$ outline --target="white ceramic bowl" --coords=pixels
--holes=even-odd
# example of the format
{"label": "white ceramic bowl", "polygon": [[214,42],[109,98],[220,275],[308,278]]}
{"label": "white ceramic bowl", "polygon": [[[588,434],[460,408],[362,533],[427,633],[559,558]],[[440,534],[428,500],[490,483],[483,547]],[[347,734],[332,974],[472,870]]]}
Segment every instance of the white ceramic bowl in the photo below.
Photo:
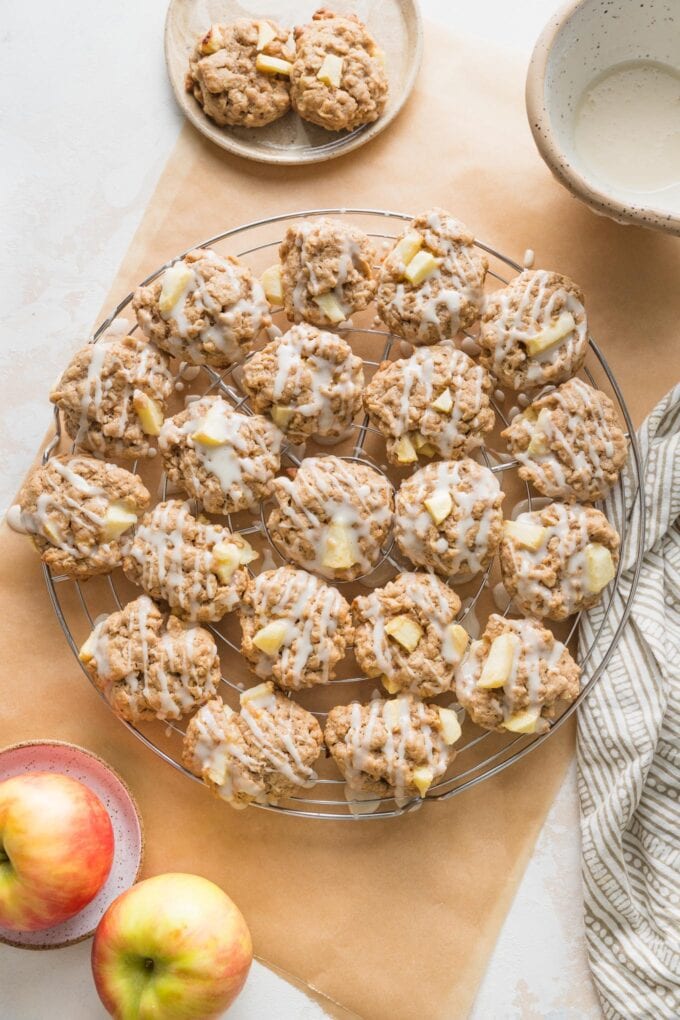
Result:
{"label": "white ceramic bowl", "polygon": [[623,223],[633,223],[680,235],[680,214],[670,208],[654,207],[638,192],[628,192],[619,185],[605,184],[588,170],[574,145],[574,127],[579,100],[592,81],[616,64],[643,60],[659,62],[680,71],[680,1],[676,0],[573,0],[552,18],[537,41],[529,67],[526,85],[526,104],[531,129],[540,154],[559,181],[597,212]]}

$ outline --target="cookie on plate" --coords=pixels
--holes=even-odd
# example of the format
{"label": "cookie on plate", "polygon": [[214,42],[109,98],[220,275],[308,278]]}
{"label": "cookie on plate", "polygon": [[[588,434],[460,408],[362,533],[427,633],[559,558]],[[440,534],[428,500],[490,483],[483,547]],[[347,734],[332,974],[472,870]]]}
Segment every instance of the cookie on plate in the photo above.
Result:
{"label": "cookie on plate", "polygon": [[449,340],[429,347],[421,347],[409,358],[382,363],[364,391],[364,405],[372,424],[385,436],[388,462],[405,466],[436,455],[445,459],[459,459],[484,443],[484,436],[494,428],[495,416],[490,403],[492,384],[488,373]]}
{"label": "cookie on plate", "polygon": [[627,441],[618,423],[614,404],[607,395],[575,377],[539,398],[514,418],[501,435],[507,442],[509,450],[520,463],[519,474],[545,496],[570,501],[594,502],[605,497],[618,478],[627,456]]}
{"label": "cookie on plate", "polygon": [[403,572],[383,587],[353,599],[352,608],[355,624],[355,654],[360,667],[368,677],[379,677],[388,693],[410,692],[420,697],[434,697],[452,689],[455,670],[467,647],[468,637],[464,628],[454,622],[462,606],[459,597],[433,574],[421,572]]}
{"label": "cookie on plate", "polygon": [[387,700],[377,698],[363,705],[357,702],[335,707],[328,713],[324,736],[328,749],[348,785],[348,798],[357,793],[374,794],[376,798],[392,796],[400,807],[413,797],[424,797],[429,789],[446,771],[455,756],[453,746],[460,736],[461,731],[456,715],[452,710],[424,703],[409,694]]}
{"label": "cookie on plate", "polygon": [[436,208],[417,216],[408,226],[385,257],[380,273],[377,294],[378,315],[391,331],[416,345],[431,344],[452,338],[478,320],[482,309],[484,283],[488,267],[486,255],[474,246],[474,237],[462,223],[443,210]]}
{"label": "cookie on plate", "polygon": [[394,501],[392,488],[388,480],[368,464],[332,456],[305,458],[293,477],[277,477],[272,484],[275,504],[266,523],[271,536],[279,551],[297,565],[332,579],[352,580],[370,571],[377,563],[392,523]]}
{"label": "cookie on plate", "polygon": [[290,77],[292,105],[300,117],[331,131],[350,131],[377,120],[383,113],[387,102],[388,82],[384,64],[384,55],[365,26],[356,15],[341,16],[324,7],[315,12],[310,23],[295,29],[296,53]]}
{"label": "cookie on plate", "polygon": [[361,398],[364,381],[362,360],[354,354],[343,337],[303,323],[293,327],[258,351],[245,364],[243,370],[243,384],[251,399],[251,405],[256,412],[269,414],[294,445],[302,442],[314,435],[328,439],[343,437],[361,407]]}
{"label": "cookie on plate", "polygon": [[182,761],[191,772],[201,778],[215,794],[235,808],[245,808],[249,803],[274,804],[315,784],[317,777],[312,767],[320,755],[323,744],[322,732],[315,716],[275,690],[270,681],[242,693],[240,712],[235,712],[218,698],[207,703],[190,720],[184,740]]}
{"label": "cookie on plate", "polygon": [[220,679],[220,664],[215,641],[210,632],[200,627],[183,623],[175,616],[164,614],[147,595],[142,595],[119,611],[98,622],[80,650],[79,657],[97,687],[117,714],[132,724],[152,719],[176,720],[188,714],[215,695]]}
{"label": "cookie on plate", "polygon": [[61,411],[66,430],[77,446],[98,456],[133,460],[154,454],[150,438],[157,436],[164,418],[166,403],[173,390],[173,378],[163,353],[140,337],[126,336],[117,339],[102,339],[83,348],[76,353],[50,394],[50,399]]}
{"label": "cookie on plate", "polygon": [[589,609],[600,601],[604,589],[615,576],[619,555],[620,538],[600,511],[589,506],[552,503],[542,509],[520,514],[516,520],[504,522],[500,554],[503,582],[514,603],[525,615],[560,620],[582,610]]}
{"label": "cookie on plate", "polygon": [[283,437],[279,429],[268,419],[260,415],[249,415],[235,411],[229,403],[219,396],[208,395],[191,402],[184,411],[165,421],[159,437],[159,446],[169,481],[200,502],[208,513],[226,514],[253,507],[270,494],[272,480],[280,467],[280,450]]}
{"label": "cookie on plate", "polygon": [[535,389],[548,384],[557,384],[573,376],[581,367],[586,357],[588,342],[588,329],[582,291],[574,282],[558,273],[541,270],[524,270],[507,286],[493,293],[487,300],[478,340],[481,349],[480,360],[497,379],[500,384],[513,390]]}
{"label": "cookie on plate", "polygon": [[269,307],[261,283],[238,259],[230,255],[220,256],[210,249],[195,249],[173,263],[149,284],[138,286],[131,302],[139,325],[145,335],[160,348],[170,354],[194,364],[223,368],[241,360],[252,347],[262,329],[271,326]]}
{"label": "cookie on plate", "polygon": [[250,581],[241,604],[240,617],[242,632],[241,651],[258,677],[272,679],[283,690],[292,691],[327,683],[333,678],[337,663],[344,657],[347,646],[352,644],[353,634],[349,605],[337,590],[306,571],[284,566],[277,569],[264,571]]}
{"label": "cookie on plate", "polygon": [[457,699],[475,724],[485,729],[521,733],[542,733],[547,731],[560,706],[571,704],[579,694],[581,671],[566,648],[551,632],[535,619],[513,620],[492,614],[480,639],[472,642],[469,653],[458,669],[456,679]]}
{"label": "cookie on plate", "polygon": [[32,471],[19,493],[18,503],[7,512],[7,522],[12,529],[29,535],[42,558],[54,574],[62,574],[81,580],[111,571],[121,564],[125,534],[136,525],[138,517],[150,503],[150,494],[137,476],[118,466],[85,456],[55,456]]}
{"label": "cookie on plate", "polygon": [[464,581],[488,566],[495,554],[501,539],[503,522],[501,504],[504,497],[497,479],[489,469],[466,457],[459,461],[447,461],[426,465],[404,480],[397,492],[395,504],[395,539],[400,550],[412,563]]}
{"label": "cookie on plate", "polygon": [[242,536],[230,532],[227,528],[192,516],[188,503],[170,500],[159,504],[142,519],[124,557],[123,568],[127,577],[153,598],[167,602],[173,613],[181,618],[201,622],[217,621],[238,606],[247,586],[249,575],[247,567],[258,555]]}
{"label": "cookie on plate", "polygon": [[269,19],[254,20],[242,18],[231,24],[214,24],[197,42],[191,57],[185,89],[192,94],[208,117],[221,126],[262,127],[282,117],[290,108],[290,75],[294,53],[289,43],[290,32]]}

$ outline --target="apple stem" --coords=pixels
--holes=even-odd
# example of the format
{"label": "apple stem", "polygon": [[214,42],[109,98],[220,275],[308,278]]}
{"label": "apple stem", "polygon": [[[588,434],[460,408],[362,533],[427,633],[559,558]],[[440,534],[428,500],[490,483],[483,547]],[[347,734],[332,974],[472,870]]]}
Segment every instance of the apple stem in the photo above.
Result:
{"label": "apple stem", "polygon": [[150,958],[145,958],[144,962],[144,966],[147,971],[152,971],[154,968],[154,960]]}

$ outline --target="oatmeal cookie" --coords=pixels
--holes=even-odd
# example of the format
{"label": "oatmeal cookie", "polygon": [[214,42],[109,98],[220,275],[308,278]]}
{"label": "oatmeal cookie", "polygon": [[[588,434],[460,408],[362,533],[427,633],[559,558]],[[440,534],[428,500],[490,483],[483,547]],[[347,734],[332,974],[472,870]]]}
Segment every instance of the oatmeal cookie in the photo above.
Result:
{"label": "oatmeal cookie", "polygon": [[317,776],[312,767],[320,755],[323,744],[322,732],[315,716],[275,690],[270,681],[241,694],[241,711],[236,713],[219,699],[212,700],[200,709],[190,721],[185,735],[182,759],[185,766],[204,781],[214,793],[235,808],[242,808],[251,803],[274,804],[315,784]]}
{"label": "oatmeal cookie", "polygon": [[29,535],[43,560],[54,574],[62,574],[81,580],[97,575],[111,572],[121,563],[125,533],[135,525],[138,517],[150,503],[150,494],[137,476],[118,466],[85,456],[59,456],[50,458],[45,465],[35,468],[22,487],[16,504],[7,512],[7,522],[12,529]]}
{"label": "oatmeal cookie", "polygon": [[420,572],[404,572],[386,585],[354,599],[352,606],[355,624],[355,654],[360,667],[368,677],[379,677],[389,693],[409,692],[421,697],[434,697],[452,689],[455,670],[467,646],[467,634],[463,627],[454,622],[461,607],[460,598],[434,575]]}
{"label": "oatmeal cookie", "polygon": [[475,724],[485,729],[521,733],[543,733],[549,729],[550,721],[556,717],[560,703],[571,704],[579,694],[581,671],[564,645],[556,640],[552,632],[533,619],[513,620],[492,614],[480,639],[472,642],[469,653],[458,669],[456,677],[457,699]]}
{"label": "oatmeal cookie", "polygon": [[481,314],[484,283],[488,267],[487,257],[474,247],[474,237],[462,223],[443,210],[435,208],[415,218],[409,225],[385,258],[380,272],[377,294],[378,315],[391,331],[417,345],[427,345],[453,338],[460,331],[474,324]]}
{"label": "oatmeal cookie", "polygon": [[152,719],[177,720],[215,696],[220,679],[220,664],[214,637],[206,630],[197,626],[188,626],[172,615],[167,618],[148,596],[143,595],[98,623],[79,652],[79,657],[98,688],[116,713],[132,724]]}
{"label": "oatmeal cookie", "polygon": [[627,441],[618,423],[614,404],[607,395],[575,377],[536,400],[522,413],[516,416],[501,435],[507,441],[509,450],[520,463],[519,473],[522,478],[531,482],[543,496],[571,501],[594,502],[605,497],[618,478],[627,456]]}
{"label": "oatmeal cookie", "polygon": [[424,797],[429,789],[446,771],[455,756],[453,745],[460,736],[460,728],[454,711],[423,703],[409,694],[390,700],[375,699],[364,705],[357,702],[333,708],[328,714],[324,735],[328,749],[348,785],[348,794],[360,792],[371,793],[378,797],[392,796],[400,807],[413,797]]}
{"label": "oatmeal cookie", "polygon": [[395,538],[401,552],[416,565],[425,567],[445,576],[460,577],[463,581],[486,568],[493,558],[502,536],[502,518],[501,505],[504,495],[494,474],[487,468],[467,458],[459,461],[445,461],[425,466],[403,481],[396,495]]}
{"label": "oatmeal cookie", "polygon": [[481,348],[480,360],[502,385],[514,390],[532,389],[566,380],[577,372],[584,362],[588,344],[588,329],[582,291],[574,282],[558,273],[541,270],[524,270],[507,286],[493,293],[487,300],[477,343]]}
{"label": "oatmeal cookie", "polygon": [[367,236],[356,227],[331,218],[320,217],[309,220],[304,220],[288,228],[279,248],[281,280],[284,307],[288,319],[296,323],[307,322],[319,327],[336,326],[354,313],[366,308],[373,298],[376,286],[372,268],[378,259]]}
{"label": "oatmeal cookie", "polygon": [[227,528],[191,515],[188,503],[171,500],[159,504],[142,519],[124,557],[123,568],[127,577],[153,598],[167,602],[173,612],[181,618],[201,622],[217,621],[238,606],[247,586],[249,575],[246,565],[258,556],[242,536],[230,533]]}
{"label": "oatmeal cookie", "polygon": [[500,551],[500,559],[504,586],[514,602],[525,615],[560,620],[574,613],[591,608],[600,600],[602,591],[615,576],[619,555],[619,537],[601,512],[593,507],[553,503],[540,510],[520,514],[515,521],[505,521]]}
{"label": "oatmeal cookie", "polygon": [[251,399],[251,405],[258,413],[268,413],[294,444],[302,443],[312,435],[328,438],[340,438],[345,434],[361,407],[361,395],[364,383],[363,364],[360,358],[354,355],[348,343],[340,336],[303,323],[293,327],[252,356],[243,367],[243,384]]}
{"label": "oatmeal cookie", "polygon": [[277,569],[264,571],[250,581],[242,602],[240,613],[242,632],[241,650],[256,674],[262,678],[272,678],[281,689],[292,691],[327,683],[333,678],[337,663],[343,658],[347,645],[352,643],[353,637],[349,605],[337,590],[305,571],[286,566]]}
{"label": "oatmeal cookie", "polygon": [[50,400],[61,410],[66,430],[77,446],[98,456],[133,460],[155,454],[149,438],[157,435],[165,413],[165,405],[173,390],[173,381],[166,358],[157,348],[138,337],[126,336],[119,339],[102,339],[78,351],[50,394]]}
{"label": "oatmeal cookie", "polygon": [[283,437],[279,429],[269,420],[259,415],[247,415],[236,411],[220,396],[207,396],[191,402],[186,409],[165,422],[159,437],[159,446],[169,481],[177,485],[189,496],[198,500],[208,513],[226,514],[253,507],[269,495],[272,481],[280,466],[280,450]]}
{"label": "oatmeal cookie", "polygon": [[484,443],[484,436],[494,428],[495,416],[490,404],[490,396],[493,387],[488,373],[449,340],[429,347],[420,347],[410,358],[383,362],[365,389],[364,405],[372,423],[386,438],[388,461],[393,464],[405,465],[415,463],[421,458],[437,456],[446,459],[460,459]]}
{"label": "oatmeal cookie", "polygon": [[296,53],[290,78],[292,105],[300,117],[331,131],[350,131],[377,120],[386,107],[389,86],[384,64],[384,55],[365,26],[355,15],[341,16],[323,7],[315,12],[310,23],[295,30]]}
{"label": "oatmeal cookie", "polygon": [[224,368],[241,359],[253,346],[261,330],[271,325],[271,316],[262,286],[245,265],[232,255],[220,256],[210,249],[195,249],[176,261],[148,285],[138,286],[131,302],[139,325],[144,334],[161,349],[174,356],[195,364]]}
{"label": "oatmeal cookie", "polygon": [[379,560],[382,547],[392,523],[394,501],[392,487],[386,478],[367,464],[331,456],[306,458],[292,477],[277,477],[273,483],[273,496],[277,504],[268,517],[268,529],[277,547],[297,565],[333,579],[352,580],[370,571]]}
{"label": "oatmeal cookie", "polygon": [[191,57],[185,85],[207,115],[220,126],[262,127],[282,117],[290,108],[290,73],[294,52],[289,46],[290,32],[269,19],[252,20],[243,18],[231,24],[214,24],[197,42]]}

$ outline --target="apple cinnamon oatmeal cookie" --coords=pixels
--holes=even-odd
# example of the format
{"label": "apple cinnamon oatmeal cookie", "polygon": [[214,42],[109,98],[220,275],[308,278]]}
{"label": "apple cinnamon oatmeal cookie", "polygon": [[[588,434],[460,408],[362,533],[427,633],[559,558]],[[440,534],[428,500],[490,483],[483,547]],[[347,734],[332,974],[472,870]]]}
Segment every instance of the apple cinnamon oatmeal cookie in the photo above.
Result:
{"label": "apple cinnamon oatmeal cookie", "polygon": [[269,495],[272,480],[279,469],[282,434],[272,422],[259,415],[249,415],[237,412],[222,397],[209,395],[191,402],[186,409],[166,421],[159,436],[159,446],[168,478],[189,496],[198,500],[208,513],[226,514],[253,507]]}
{"label": "apple cinnamon oatmeal cookie", "polygon": [[394,504],[392,487],[386,478],[367,464],[332,456],[305,458],[292,477],[277,477],[272,484],[276,505],[269,515],[267,526],[274,543],[291,561],[304,568],[333,579],[352,580],[370,571],[379,560],[382,546],[391,528]]}
{"label": "apple cinnamon oatmeal cookie", "polygon": [[323,744],[322,732],[315,716],[275,690],[270,681],[241,694],[241,711],[236,713],[219,699],[213,700],[201,708],[190,721],[185,735],[182,759],[185,766],[204,781],[214,793],[235,808],[243,808],[251,803],[274,804],[316,784],[317,776],[312,767],[320,755]]}
{"label": "apple cinnamon oatmeal cookie", "polygon": [[462,223],[443,210],[435,208],[415,218],[409,225],[386,256],[380,272],[377,295],[378,314],[389,329],[416,345],[432,344],[451,338],[477,321],[482,311],[484,283],[488,267],[487,257],[474,247],[474,237]]}
{"label": "apple cinnamon oatmeal cookie", "polygon": [[379,677],[388,693],[409,692],[420,697],[434,697],[452,689],[455,670],[467,647],[468,635],[464,628],[454,622],[461,607],[460,598],[434,575],[420,572],[404,572],[385,585],[353,600],[352,607],[355,624],[355,654],[360,667],[368,677]]}
{"label": "apple cinnamon oatmeal cookie", "polygon": [[227,528],[192,515],[188,503],[172,500],[159,504],[140,521],[133,540],[127,547],[123,567],[126,576],[153,598],[167,602],[173,612],[181,618],[201,622],[217,621],[238,606],[247,586],[249,575],[247,565],[259,556],[242,536],[229,532]]}
{"label": "apple cinnamon oatmeal cookie", "polygon": [[350,131],[377,120],[384,111],[387,102],[388,82],[384,64],[384,55],[365,26],[355,14],[342,16],[322,7],[314,13],[311,22],[295,29],[296,53],[290,77],[292,105],[300,117],[331,131]]}
{"label": "apple cinnamon oatmeal cookie", "polygon": [[619,537],[602,513],[594,507],[553,503],[540,510],[520,514],[516,520],[504,522],[500,558],[504,586],[514,602],[525,615],[560,620],[574,613],[591,608],[600,600],[602,591],[615,576],[619,555]]}
{"label": "apple cinnamon oatmeal cookie", "polygon": [[18,503],[7,512],[7,522],[12,529],[29,535],[43,560],[54,574],[63,574],[81,580],[111,571],[121,564],[125,533],[137,523],[137,519],[150,503],[150,494],[137,476],[118,466],[85,456],[55,456],[32,471],[19,493]]}
{"label": "apple cinnamon oatmeal cookie", "polygon": [[153,719],[176,720],[188,714],[215,695],[220,679],[220,665],[215,641],[209,631],[194,625],[187,625],[174,616],[165,616],[147,595],[143,595],[97,624],[80,650],[79,657],[98,688],[116,713],[132,724]]}
{"label": "apple cinnamon oatmeal cookie", "polygon": [[449,340],[429,347],[421,347],[409,358],[382,363],[365,389],[364,405],[372,423],[386,438],[388,461],[393,464],[405,465],[417,463],[420,458],[437,456],[447,459],[459,459],[484,443],[484,436],[494,428],[495,416],[490,404],[490,396],[493,387],[488,373]]}
{"label": "apple cinnamon oatmeal cookie", "polygon": [[519,476],[531,482],[543,496],[571,501],[594,502],[605,497],[618,478],[627,456],[627,441],[618,423],[614,404],[607,395],[575,377],[536,400],[522,413],[516,416],[502,434],[510,451],[520,464]]}
{"label": "apple cinnamon oatmeal cookie", "polygon": [[588,344],[588,329],[582,291],[574,282],[558,273],[541,270],[524,270],[508,285],[492,294],[487,300],[478,340],[481,349],[480,361],[498,380],[500,384],[514,390],[535,389],[548,384],[557,384],[574,375],[584,363]]}
{"label": "apple cinnamon oatmeal cookie", "polygon": [[457,671],[456,682],[457,698],[475,724],[485,729],[518,733],[542,733],[547,731],[561,704],[571,704],[579,694],[581,671],[564,645],[556,640],[552,632],[533,619],[511,620],[492,613],[481,639],[472,642],[469,653]]}
{"label": "apple cinnamon oatmeal cookie", "polygon": [[272,678],[281,689],[291,691],[327,683],[333,678],[337,663],[343,658],[347,645],[352,643],[353,635],[349,605],[337,590],[305,571],[284,566],[279,569],[264,571],[250,581],[241,605],[240,616],[242,631],[241,650],[256,674],[263,678]]}
{"label": "apple cinnamon oatmeal cookie", "polygon": [[220,369],[241,360],[252,347],[261,330],[271,325],[269,307],[261,285],[248,268],[232,255],[220,256],[210,249],[195,249],[173,263],[148,285],[138,286],[131,302],[139,325],[144,334],[161,349],[172,355],[197,365],[207,364]]}
{"label": "apple cinnamon oatmeal cookie", "polygon": [[503,522],[501,508],[504,495],[494,474],[487,468],[466,457],[459,461],[445,461],[425,466],[403,481],[396,495],[395,526],[395,539],[402,553],[414,564],[425,567],[445,576],[455,576],[465,580],[486,568],[493,558],[501,539]]}
{"label": "apple cinnamon oatmeal cookie", "polygon": [[354,313],[366,308],[373,298],[376,286],[372,269],[377,257],[368,237],[356,227],[331,218],[320,217],[302,221],[288,228],[279,248],[281,299],[288,319],[296,323],[307,322],[321,328],[338,325]]}
{"label": "apple cinnamon oatmeal cookie", "polygon": [[262,127],[282,117],[290,108],[290,76],[294,51],[289,45],[290,32],[269,19],[254,20],[242,18],[231,24],[214,24],[197,42],[191,57],[185,84],[207,116],[221,126]]}
{"label": "apple cinnamon oatmeal cookie", "polygon": [[79,447],[98,456],[131,459],[153,455],[150,438],[157,436],[165,414],[165,405],[173,390],[173,381],[166,358],[157,348],[138,337],[125,336],[119,339],[102,339],[83,348],[76,353],[50,394],[50,399],[61,411],[67,433]]}
{"label": "apple cinnamon oatmeal cookie", "polygon": [[423,703],[409,694],[391,700],[375,699],[364,705],[357,702],[333,708],[328,714],[324,735],[328,749],[348,785],[348,797],[361,792],[374,794],[377,798],[392,796],[399,807],[414,797],[424,797],[429,789],[446,771],[455,756],[453,746],[462,733],[454,711]]}
{"label": "apple cinnamon oatmeal cookie", "polygon": [[329,438],[341,438],[347,431],[361,407],[361,397],[364,381],[362,360],[353,354],[349,344],[340,336],[304,323],[294,326],[256,353],[244,364],[243,382],[254,410],[260,413],[268,413],[294,444],[301,443],[313,435]]}

